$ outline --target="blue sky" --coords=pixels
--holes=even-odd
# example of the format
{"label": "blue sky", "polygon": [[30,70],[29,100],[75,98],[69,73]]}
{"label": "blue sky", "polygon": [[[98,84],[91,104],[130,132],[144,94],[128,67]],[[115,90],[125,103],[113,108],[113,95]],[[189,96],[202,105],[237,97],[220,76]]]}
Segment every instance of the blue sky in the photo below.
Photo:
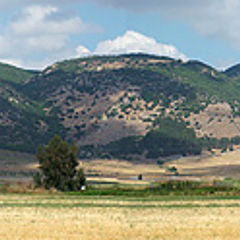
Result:
{"label": "blue sky", "polygon": [[198,59],[218,68],[223,69],[229,66],[240,62],[240,20],[238,16],[240,11],[240,0],[204,0],[200,1],[192,0],[114,0],[14,0],[1,0],[0,5],[0,61],[27,68],[43,68],[57,61],[65,59],[93,55],[115,54],[135,52],[144,52],[152,54],[168,56],[185,60],[192,59]]}

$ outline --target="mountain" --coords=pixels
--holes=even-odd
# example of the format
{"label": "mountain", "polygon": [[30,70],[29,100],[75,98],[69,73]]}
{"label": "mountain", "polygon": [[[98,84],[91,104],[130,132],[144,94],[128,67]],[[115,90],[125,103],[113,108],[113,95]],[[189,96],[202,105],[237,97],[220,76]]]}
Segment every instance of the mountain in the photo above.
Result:
{"label": "mountain", "polygon": [[41,72],[27,71],[4,65],[0,66],[0,147],[27,151],[34,151],[39,144],[45,144],[56,132],[67,140],[77,142],[81,147],[81,154],[85,156],[97,154],[126,157],[127,155],[144,154],[152,158],[177,154],[199,154],[206,141],[214,145],[232,142],[228,139],[232,138],[236,141],[240,135],[240,96],[240,78],[236,72],[230,69],[224,72],[219,72],[210,66],[198,61],[183,62],[169,58],[142,54],[132,54],[128,55],[81,58],[56,63]]}
{"label": "mountain", "polygon": [[235,65],[229,68],[225,71],[225,74],[230,77],[239,77],[240,75],[240,64],[236,64],[238,65]]}

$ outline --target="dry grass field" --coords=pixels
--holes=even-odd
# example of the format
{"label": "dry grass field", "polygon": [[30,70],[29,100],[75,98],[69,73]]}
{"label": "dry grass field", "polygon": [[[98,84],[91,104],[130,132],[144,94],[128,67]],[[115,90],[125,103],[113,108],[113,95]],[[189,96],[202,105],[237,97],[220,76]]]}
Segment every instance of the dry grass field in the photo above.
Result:
{"label": "dry grass field", "polygon": [[76,240],[175,240],[209,240],[235,240],[240,238],[239,227],[240,203],[240,199],[220,199],[218,200],[209,198],[203,199],[175,199],[166,197],[151,199],[142,199],[111,197],[93,197],[54,195],[0,195],[0,239],[9,240]]}
{"label": "dry grass field", "polygon": [[162,166],[158,166],[156,162],[150,162],[144,161],[140,163],[115,160],[97,160],[82,162],[82,166],[85,168],[88,173],[97,174],[100,176],[107,176],[110,178],[116,178],[117,180],[121,180],[133,178],[141,174],[145,177],[142,179],[147,181],[145,182],[162,180],[171,177],[171,174],[165,170],[169,167],[175,166],[178,170],[179,174],[178,179],[187,180],[205,180],[220,179],[229,178],[240,179],[240,149],[236,148],[233,152],[221,153],[220,150],[216,151],[215,154],[205,153],[200,156],[183,157],[175,159],[168,159]]}
{"label": "dry grass field", "polygon": [[36,165],[37,160],[34,156],[30,154],[11,151],[5,150],[0,150],[0,182],[3,181],[8,181],[12,179],[16,180],[17,179],[24,180],[28,180],[30,176]]}
{"label": "dry grass field", "polygon": [[240,179],[240,150],[238,147],[234,152],[221,153],[218,151],[213,155],[190,157],[181,158],[168,164],[170,166],[176,166],[179,170],[180,174],[185,175],[191,175],[196,177],[205,178],[231,178]]}
{"label": "dry grass field", "polygon": [[[236,148],[233,152],[221,153],[217,150],[214,154],[206,153],[200,156],[193,156],[174,159],[167,159],[167,162],[161,166],[157,165],[157,161],[149,161],[143,159],[139,162],[137,161],[131,162],[124,160],[98,160],[100,159],[81,161],[79,166],[83,167],[85,172],[88,176],[88,180],[93,181],[100,181],[116,183],[135,184],[143,185],[153,181],[159,181],[173,177],[174,179],[175,177],[165,169],[172,166],[177,167],[179,174],[178,179],[187,180],[206,180],[230,178],[240,179],[240,149]],[[31,175],[38,165],[36,159],[33,155],[14,152],[4,150],[0,150],[0,182],[15,180],[27,180],[31,179]],[[143,181],[137,181],[137,177],[139,174],[143,174]]]}

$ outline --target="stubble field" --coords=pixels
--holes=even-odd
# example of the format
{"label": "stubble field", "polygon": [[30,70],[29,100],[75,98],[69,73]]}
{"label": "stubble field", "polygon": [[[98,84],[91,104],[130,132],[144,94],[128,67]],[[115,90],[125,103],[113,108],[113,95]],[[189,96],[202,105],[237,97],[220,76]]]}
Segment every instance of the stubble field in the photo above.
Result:
{"label": "stubble field", "polygon": [[205,239],[240,239],[239,227],[240,205],[240,197],[227,197],[223,198],[211,197],[170,197],[136,198],[103,196],[99,197],[95,196],[38,195],[21,195],[7,194],[5,195],[0,195],[0,239],[9,240],[21,239],[32,240],[40,239],[43,240],[57,240],[61,239],[68,240],[136,240],[164,240],[176,239],[180,240]]}

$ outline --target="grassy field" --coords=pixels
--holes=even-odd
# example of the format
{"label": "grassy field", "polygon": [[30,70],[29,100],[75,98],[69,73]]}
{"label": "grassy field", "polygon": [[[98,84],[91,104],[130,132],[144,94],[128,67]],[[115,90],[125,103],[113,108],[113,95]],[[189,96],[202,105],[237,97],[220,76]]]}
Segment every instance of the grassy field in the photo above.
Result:
{"label": "grassy field", "polygon": [[239,239],[239,229],[240,197],[227,197],[223,198],[211,197],[165,197],[143,198],[114,197],[80,196],[52,195],[8,195],[0,195],[0,239],[9,240],[21,239],[32,240],[57,240],[61,239],[76,240],[145,240],[173,240],[222,239],[227,240],[234,239]]}

